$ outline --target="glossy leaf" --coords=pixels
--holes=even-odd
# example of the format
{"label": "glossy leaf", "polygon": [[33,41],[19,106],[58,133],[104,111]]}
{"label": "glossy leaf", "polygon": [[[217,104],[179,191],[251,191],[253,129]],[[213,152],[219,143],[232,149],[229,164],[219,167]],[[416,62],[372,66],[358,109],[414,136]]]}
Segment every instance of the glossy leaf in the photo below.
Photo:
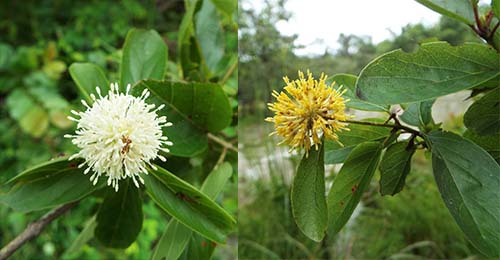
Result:
{"label": "glossy leaf", "polygon": [[489,92],[479,100],[472,104],[470,108],[466,112],[464,115],[464,123],[468,129],[472,130],[479,135],[492,135],[500,132],[500,87],[497,88]]}
{"label": "glossy leaf", "polygon": [[[347,127],[351,130],[349,131],[342,131],[337,133],[339,137],[339,141],[343,144],[343,147],[335,141],[327,140],[325,143],[325,163],[328,164],[342,163],[344,161],[355,146],[362,143],[367,141],[371,141],[384,138],[390,135],[391,128],[380,127],[376,126],[362,125],[355,124],[351,124]],[[366,121],[373,121],[371,118]]]}
{"label": "glossy leaf", "polygon": [[216,242],[223,243],[227,234],[231,232],[235,227],[236,221],[223,209],[204,194],[188,183],[162,168],[158,167],[158,170],[151,170],[149,175],[144,176],[146,189],[149,196],[164,210],[174,218],[186,226],[206,237]]}
{"label": "glossy leaf", "polygon": [[486,151],[500,164],[500,146],[497,144],[500,144],[500,133],[497,133],[493,135],[485,136],[480,136],[469,130],[467,130],[462,136],[472,141],[483,148]]}
{"label": "glossy leaf", "polygon": [[500,167],[490,155],[479,146],[470,141],[450,132],[433,131],[426,137],[432,148],[432,161],[434,176],[443,200],[454,218],[471,243],[482,253],[491,257],[499,256],[500,252],[500,205]]}
{"label": "glossy leaf", "polygon": [[446,0],[416,0],[416,1],[437,12],[441,14],[458,20],[469,25],[474,25],[474,15],[471,0],[454,0],[450,1]]}
{"label": "glossy leaf", "polygon": [[100,67],[94,64],[90,63],[73,63],[69,68],[69,72],[78,89],[87,102],[91,103],[92,101],[90,97],[90,93],[96,93],[96,87],[99,87],[103,95],[109,91],[109,86],[110,84]]}
{"label": "glossy leaf", "polygon": [[165,81],[146,80],[148,81],[142,81],[133,88],[135,93],[140,93],[146,87],[152,94],[149,101],[158,105],[165,104],[165,108],[159,111],[159,114],[167,116],[168,121],[172,122],[174,126],[164,128],[164,132],[174,144],[170,149],[173,155],[190,157],[206,149],[207,145],[206,131],[217,132],[229,125],[232,117],[232,111],[228,99],[220,86],[216,84],[206,83],[181,83]]}
{"label": "glossy leaf", "polygon": [[89,175],[83,175],[83,169],[77,168],[79,161],[67,161],[67,158],[60,159],[51,161],[32,168],[22,173],[11,181],[17,181],[16,185],[7,193],[0,195],[0,201],[6,204],[15,210],[23,212],[27,212],[51,208],[63,204],[79,200],[85,197],[97,189],[101,188],[104,182],[100,182],[95,187],[89,179]]}
{"label": "glossy leaf", "polygon": [[384,154],[379,168],[381,177],[380,180],[380,191],[381,195],[394,195],[400,192],[404,188],[406,177],[410,171],[411,167],[411,159],[415,151],[415,147],[409,147],[407,142],[398,142],[390,145]]}
{"label": "glossy leaf", "polygon": [[324,146],[320,144],[317,151],[313,146],[308,154],[304,155],[299,165],[292,184],[291,193],[291,200],[292,212],[296,223],[299,228],[306,236],[315,241],[321,241],[324,237],[327,226],[327,208],[325,194],[325,180],[324,157]]}
{"label": "glossy leaf", "polygon": [[123,91],[128,83],[129,84],[133,85],[137,82],[144,79],[156,79],[161,80],[164,76],[168,53],[167,46],[159,34],[153,30],[132,29],[128,33],[123,48],[122,61],[120,69],[121,80],[120,87]]}
{"label": "glossy leaf", "polygon": [[[192,235],[192,230],[182,224],[173,218],[169,223],[158,243],[155,248],[152,258],[153,260],[158,259],[177,259],[179,258],[191,239]],[[216,199],[217,196],[222,190],[232,174],[232,168],[230,164],[226,162],[219,166],[207,176],[202,186],[201,191],[202,192],[212,199]],[[209,258],[200,258],[204,260]],[[210,243],[204,242],[208,245]],[[198,236],[196,233],[194,236]],[[203,239],[201,236],[199,239]]]}
{"label": "glossy leaf", "polygon": [[84,161],[80,159],[71,160],[73,161],[68,161],[69,156],[65,156],[63,157],[55,158],[32,167],[20,173],[8,181],[7,183],[20,182],[29,182],[29,181],[41,178],[47,178],[66,170],[70,168],[75,168]]}
{"label": "glossy leaf", "polygon": [[360,200],[362,195],[368,186],[378,165],[380,155],[383,145],[379,142],[366,142],[355,147],[345,162],[335,179],[328,195],[328,208],[329,234],[334,234],[340,231],[342,227],[346,224]]}
{"label": "glossy leaf", "polygon": [[355,75],[345,74],[336,74],[327,80],[331,82],[335,81],[337,86],[343,86],[343,89],[347,90],[343,96],[351,101],[346,102],[346,107],[360,110],[369,111],[374,111],[385,112],[389,111],[389,105],[383,105],[375,104],[359,99],[356,95],[355,87],[357,78]]}
{"label": "glossy leaf", "polygon": [[411,103],[400,117],[402,121],[408,124],[416,126],[424,127],[433,121],[432,116],[432,107],[435,100],[428,100],[426,101]]}
{"label": "glossy leaf", "polygon": [[134,242],[142,228],[143,219],[142,206],[142,199],[139,194],[139,190],[131,180],[121,181],[118,192],[111,188],[109,188],[106,196],[97,214],[97,225],[95,231],[95,235],[104,246],[115,248],[126,248]]}
{"label": "glossy leaf", "polygon": [[375,59],[363,69],[357,81],[357,95],[363,99],[378,104],[394,104],[407,103],[427,100],[477,86],[500,75],[498,68],[498,62],[500,55],[494,49],[483,44],[469,43],[459,46],[452,46],[444,42],[423,43],[415,53],[406,53],[401,50],[396,50],[385,54]]}

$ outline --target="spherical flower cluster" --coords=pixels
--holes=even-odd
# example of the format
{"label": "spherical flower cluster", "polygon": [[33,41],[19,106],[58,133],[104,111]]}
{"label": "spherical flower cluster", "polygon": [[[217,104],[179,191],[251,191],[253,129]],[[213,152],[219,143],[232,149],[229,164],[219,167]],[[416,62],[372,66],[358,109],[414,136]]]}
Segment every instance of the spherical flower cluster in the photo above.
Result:
{"label": "spherical flower cluster", "polygon": [[150,162],[157,158],[165,162],[166,158],[159,154],[159,151],[170,152],[165,146],[173,145],[166,136],[162,136],[162,127],[167,127],[172,125],[165,116],[158,117],[157,112],[165,106],[161,105],[155,109],[155,105],[145,103],[146,98],[150,95],[146,88],[140,97],[129,95],[130,85],[127,86],[126,93],[120,93],[117,83],[111,84],[111,88],[107,95],[102,96],[99,87],[95,88],[99,97],[91,94],[93,103],[90,107],[83,99],[82,104],[87,108],[85,112],[77,112],[73,110],[71,112],[80,118],[67,117],[78,123],[75,135],[65,135],[64,137],[72,139],[72,143],[80,148],[79,152],[71,156],[69,160],[82,157],[85,161],[78,166],[80,168],[86,165],[85,174],[93,172],[90,179],[95,186],[100,176],[107,176],[107,186],[113,186],[118,192],[118,183],[120,179],[132,178],[135,185],[139,187],[138,181],[144,183],[141,173],[147,174],[146,165],[156,168]]}
{"label": "spherical flower cluster", "polygon": [[350,117],[344,114],[346,100],[341,96],[346,92],[334,88],[334,83],[327,87],[325,82],[328,77],[322,73],[319,81],[315,80],[308,70],[306,79],[303,72],[299,71],[299,79],[291,81],[287,77],[283,77],[286,84],[282,92],[273,91],[273,96],[278,100],[274,103],[268,103],[269,109],[275,113],[274,117],[266,118],[266,121],[273,122],[275,126],[276,131],[272,133],[285,137],[281,143],[286,143],[292,147],[291,149],[303,148],[307,154],[312,146],[318,147],[323,137],[327,139],[338,141],[338,136],[336,132],[343,130],[347,130],[345,120]]}

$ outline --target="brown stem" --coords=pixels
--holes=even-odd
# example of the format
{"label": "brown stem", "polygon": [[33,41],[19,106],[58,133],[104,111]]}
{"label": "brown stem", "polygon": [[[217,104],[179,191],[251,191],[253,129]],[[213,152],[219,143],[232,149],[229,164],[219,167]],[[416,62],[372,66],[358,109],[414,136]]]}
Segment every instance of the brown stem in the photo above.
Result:
{"label": "brown stem", "polygon": [[44,229],[44,228],[54,220],[78,204],[78,200],[61,206],[49,212],[42,217],[38,220],[29,224],[23,232],[21,233],[0,250],[0,260],[5,260],[10,256],[17,250],[26,243],[39,235]]}
{"label": "brown stem", "polygon": [[475,18],[476,25],[478,29],[478,31],[482,33],[483,32],[483,28],[480,20],[479,17],[477,6],[478,5],[473,5],[474,18]]}
{"label": "brown stem", "polygon": [[236,59],[226,73],[222,79],[219,83],[220,85],[224,85],[226,82],[234,72],[236,70],[238,63],[238,59]]}
{"label": "brown stem", "polygon": [[238,152],[238,150],[230,143],[210,133],[207,133],[207,137],[215,142],[219,144],[223,147],[233,151],[236,152]]}
{"label": "brown stem", "polygon": [[218,161],[217,161],[216,165],[218,165],[222,164],[223,160],[224,161],[227,151],[228,148],[225,147],[224,146],[220,156],[219,157]]}
{"label": "brown stem", "polygon": [[414,134],[423,138],[424,138],[422,133],[416,130],[406,126],[402,125],[394,118],[397,122],[394,124],[384,123],[380,123],[361,121],[347,120],[341,121],[352,124],[367,125],[373,126],[386,127],[396,129],[400,129],[410,133]]}
{"label": "brown stem", "polygon": [[496,31],[499,27],[500,25],[500,20],[499,20],[494,27],[491,32],[491,33],[490,37],[493,38]]}

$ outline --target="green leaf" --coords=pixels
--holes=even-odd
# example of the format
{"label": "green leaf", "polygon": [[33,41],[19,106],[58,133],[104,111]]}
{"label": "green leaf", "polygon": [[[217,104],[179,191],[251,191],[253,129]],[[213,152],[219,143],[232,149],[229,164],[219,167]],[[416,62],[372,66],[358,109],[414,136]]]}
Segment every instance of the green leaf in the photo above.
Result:
{"label": "green leaf", "polygon": [[497,18],[500,18],[500,0],[492,0],[491,3],[491,7],[493,11]]}
{"label": "green leaf", "polygon": [[334,181],[328,195],[328,219],[330,223],[329,234],[334,234],[340,231],[342,227],[346,224],[360,200],[363,193],[369,185],[378,164],[382,148],[381,142],[364,142],[353,149]]}
{"label": "green leaf", "polygon": [[308,237],[313,240],[318,242],[323,239],[327,227],[328,215],[325,194],[324,145],[319,145],[317,151],[313,146],[307,155],[307,152],[301,160],[294,178],[291,190],[291,198],[292,212],[296,223],[300,230]]}
{"label": "green leaf", "polygon": [[208,240],[198,235],[193,235],[186,249],[183,253],[179,259],[180,260],[203,259],[212,259],[212,255],[217,245],[217,243]]}
{"label": "green leaf", "polygon": [[92,103],[92,99],[90,97],[90,93],[96,93],[96,87],[99,87],[103,95],[109,91],[109,86],[110,84],[100,67],[94,64],[90,63],[73,63],[69,68],[69,72],[73,80],[76,84],[80,92],[87,102]]}
{"label": "green leaf", "polygon": [[155,250],[151,258],[152,260],[171,259],[178,259],[188,244],[191,238],[192,234],[192,230],[188,228],[178,221],[173,218],[168,224],[158,243],[155,247]]}
{"label": "green leaf", "polygon": [[25,91],[21,89],[16,89],[11,92],[7,98],[6,103],[9,110],[10,116],[16,120],[19,124],[22,130],[26,133],[36,138],[43,136],[47,130],[49,125],[49,116],[47,112],[41,106],[37,104],[35,100]]}
{"label": "green leaf", "polygon": [[49,116],[47,112],[40,106],[36,105],[33,109],[29,110],[19,121],[19,125],[20,125],[22,130],[27,133],[36,138],[43,136],[47,130],[49,125]]}
{"label": "green leaf", "polygon": [[202,192],[212,199],[215,200],[220,193],[223,189],[225,185],[232,175],[233,168],[229,162],[225,162],[218,166],[208,175],[203,184],[201,188],[201,192]]}
{"label": "green leaf", "polygon": [[335,81],[337,85],[341,85],[347,90],[343,96],[351,101],[345,103],[347,107],[360,110],[369,111],[373,111],[388,112],[390,107],[387,105],[383,105],[373,104],[369,102],[364,101],[358,98],[355,93],[355,89],[357,77],[355,75],[345,74],[337,74],[326,80],[331,82]]}
{"label": "green leaf", "polygon": [[94,236],[94,232],[97,225],[96,218],[96,216],[92,216],[85,224],[83,229],[77,237],[71,244],[69,248],[63,253],[62,258],[63,259],[72,258],[76,258],[78,255],[82,250],[83,246],[89,242]]}
{"label": "green leaf", "polygon": [[97,225],[95,231],[95,235],[101,243],[107,247],[116,248],[126,248],[134,242],[142,228],[143,219],[142,204],[142,199],[139,194],[139,190],[130,179],[121,182],[118,192],[109,187],[105,198],[97,214]]}
{"label": "green leaf", "polygon": [[206,65],[210,72],[215,72],[220,61],[224,55],[225,40],[222,28],[218,18],[218,14],[213,3],[207,0],[202,2],[202,6],[196,15],[195,24],[196,22],[196,27],[195,34],[200,46],[201,51]]}
{"label": "green leaf", "polygon": [[325,142],[325,156],[324,161],[325,159],[325,164],[336,164],[343,163],[350,153],[354,148],[356,145],[345,147],[343,148],[327,149],[327,146],[338,145],[333,142]]}
{"label": "green leaf", "polygon": [[500,133],[497,133],[493,135],[485,136],[480,136],[469,130],[467,130],[462,136],[472,141],[483,148],[486,151],[500,164],[500,146],[497,144],[500,144]]}
{"label": "green leaf", "polygon": [[2,43],[0,43],[0,70],[5,70],[9,68],[13,58],[14,52],[13,48],[9,45]]}
{"label": "green leaf", "polygon": [[233,14],[237,9],[238,2],[233,0],[211,0],[211,1],[219,11],[230,17],[232,17]]}
{"label": "green leaf", "polygon": [[[178,259],[188,244],[191,239],[192,234],[192,230],[182,224],[173,218],[169,223],[158,243],[155,248],[152,258],[153,260],[160,259]],[[209,174],[202,185],[201,192],[202,192],[212,199],[216,199],[217,195],[221,192],[225,184],[232,175],[232,168],[229,163],[225,162]],[[209,259],[207,258],[195,258],[198,259]],[[195,236],[199,236],[196,233]]]}
{"label": "green leaf", "polygon": [[229,125],[232,117],[232,111],[228,99],[220,86],[216,84],[208,83],[182,83],[167,81],[146,80],[139,83],[133,88],[133,92],[140,93],[146,87],[152,94],[149,101],[158,105],[165,103],[166,107],[158,112],[161,115],[166,115],[168,121],[172,122],[174,126],[164,128],[164,133],[175,144],[169,149],[173,155],[190,157],[206,149],[207,145],[206,131],[217,132],[221,130]]}
{"label": "green leaf", "polygon": [[415,53],[406,53],[401,50],[396,50],[382,55],[371,62],[363,69],[357,81],[357,95],[363,99],[378,104],[394,104],[407,103],[427,100],[477,86],[499,75],[498,64],[500,57],[494,49],[483,44],[469,43],[459,46],[452,46],[445,42],[423,43]]}
{"label": "green leaf", "polygon": [[475,23],[474,18],[474,14],[471,1],[469,0],[455,0],[451,1],[445,0],[416,0],[416,1],[429,8],[443,15],[450,17],[467,24],[472,25]]}
{"label": "green leaf", "polygon": [[[347,157],[354,147],[364,142],[376,140],[384,138],[390,135],[391,128],[375,126],[364,125],[354,124],[349,124],[348,129],[349,127],[350,131],[346,131],[338,132],[339,140],[344,146],[343,147],[336,142],[329,140],[325,141],[325,163],[328,164],[342,163]],[[380,121],[377,119],[368,119],[364,121]]]}
{"label": "green leaf", "polygon": [[97,186],[93,186],[88,175],[83,174],[83,169],[77,167],[80,161],[68,161],[66,157],[41,164],[21,173],[12,180],[18,182],[8,193],[0,195],[0,201],[6,204],[15,210],[23,212],[27,212],[51,208],[63,204],[79,200],[85,197],[94,191],[102,187],[104,182],[97,183]]}
{"label": "green leaf", "polygon": [[10,116],[15,119],[19,120],[31,110],[36,106],[35,102],[32,97],[29,96],[27,92],[21,89],[17,88],[12,91],[8,96],[6,100],[6,104],[9,111]]}
{"label": "green leaf", "polygon": [[472,104],[470,108],[466,112],[464,115],[464,123],[467,128],[473,131],[479,135],[492,135],[500,132],[500,87],[497,88],[489,92],[479,100]]}
{"label": "green leaf", "polygon": [[427,137],[432,149],[432,161],[434,176],[442,197],[450,212],[466,236],[477,249],[484,254],[491,257],[499,256],[500,252],[500,205],[500,167],[490,155],[479,146],[458,135],[449,132],[433,131]]}
{"label": "green leaf", "polygon": [[427,100],[427,101],[411,103],[408,107],[400,117],[402,121],[408,124],[416,126],[424,127],[433,121],[432,116],[432,107],[435,100]]}
{"label": "green leaf", "polygon": [[146,189],[149,196],[166,212],[183,224],[207,238],[223,244],[227,234],[231,232],[235,227],[236,221],[223,209],[204,194],[192,186],[166,170],[159,167],[157,170],[150,170],[150,175],[144,176]]}
{"label": "green leaf", "polygon": [[381,195],[394,195],[400,192],[404,186],[406,177],[410,171],[411,167],[411,159],[415,151],[415,146],[408,147],[408,141],[404,142],[400,142],[394,143],[389,146],[384,154],[379,168],[381,176],[380,181],[380,191]]}
{"label": "green leaf", "polygon": [[201,59],[201,51],[194,38],[194,30],[193,21],[194,15],[201,2],[197,0],[191,1],[185,1],[186,11],[179,27],[177,47],[178,59],[180,63],[182,70],[183,78],[190,78],[190,74],[197,73],[200,65]]}
{"label": "green leaf", "polygon": [[123,91],[128,83],[129,84],[133,85],[137,82],[144,79],[156,79],[160,80],[164,77],[168,54],[167,46],[161,37],[156,31],[152,30],[131,29],[128,33],[124,44],[123,51],[122,61],[120,69],[121,80],[120,83],[120,87]]}

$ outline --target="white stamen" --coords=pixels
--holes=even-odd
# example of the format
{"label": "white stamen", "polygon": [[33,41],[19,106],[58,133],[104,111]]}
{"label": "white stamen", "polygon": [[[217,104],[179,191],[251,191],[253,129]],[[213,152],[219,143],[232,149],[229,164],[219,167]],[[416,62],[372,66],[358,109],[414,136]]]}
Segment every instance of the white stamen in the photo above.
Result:
{"label": "white stamen", "polygon": [[82,99],[82,104],[87,108],[85,112],[70,111],[81,118],[68,117],[69,119],[78,123],[78,128],[74,135],[68,134],[64,135],[65,138],[71,138],[73,143],[80,148],[79,152],[71,156],[70,159],[81,158],[85,160],[78,168],[86,167],[84,174],[91,172],[90,181],[96,186],[100,176],[107,176],[107,186],[112,186],[117,192],[119,188],[119,181],[126,178],[130,178],[138,188],[140,183],[145,183],[139,174],[147,174],[146,166],[150,165],[154,170],[158,169],[150,163],[157,158],[163,161],[167,159],[163,156],[158,154],[159,151],[168,152],[169,150],[163,146],[173,145],[166,136],[163,136],[162,128],[173,125],[163,116],[159,117],[155,112],[165,106],[161,105],[153,111],[154,106],[143,101],[149,96],[149,92],[146,88],[140,97],[135,97],[129,94],[131,86],[127,84],[126,93],[120,93],[117,83],[111,83],[109,92],[103,98],[100,88],[96,87],[98,98],[93,94],[90,95],[94,101],[91,107]]}

